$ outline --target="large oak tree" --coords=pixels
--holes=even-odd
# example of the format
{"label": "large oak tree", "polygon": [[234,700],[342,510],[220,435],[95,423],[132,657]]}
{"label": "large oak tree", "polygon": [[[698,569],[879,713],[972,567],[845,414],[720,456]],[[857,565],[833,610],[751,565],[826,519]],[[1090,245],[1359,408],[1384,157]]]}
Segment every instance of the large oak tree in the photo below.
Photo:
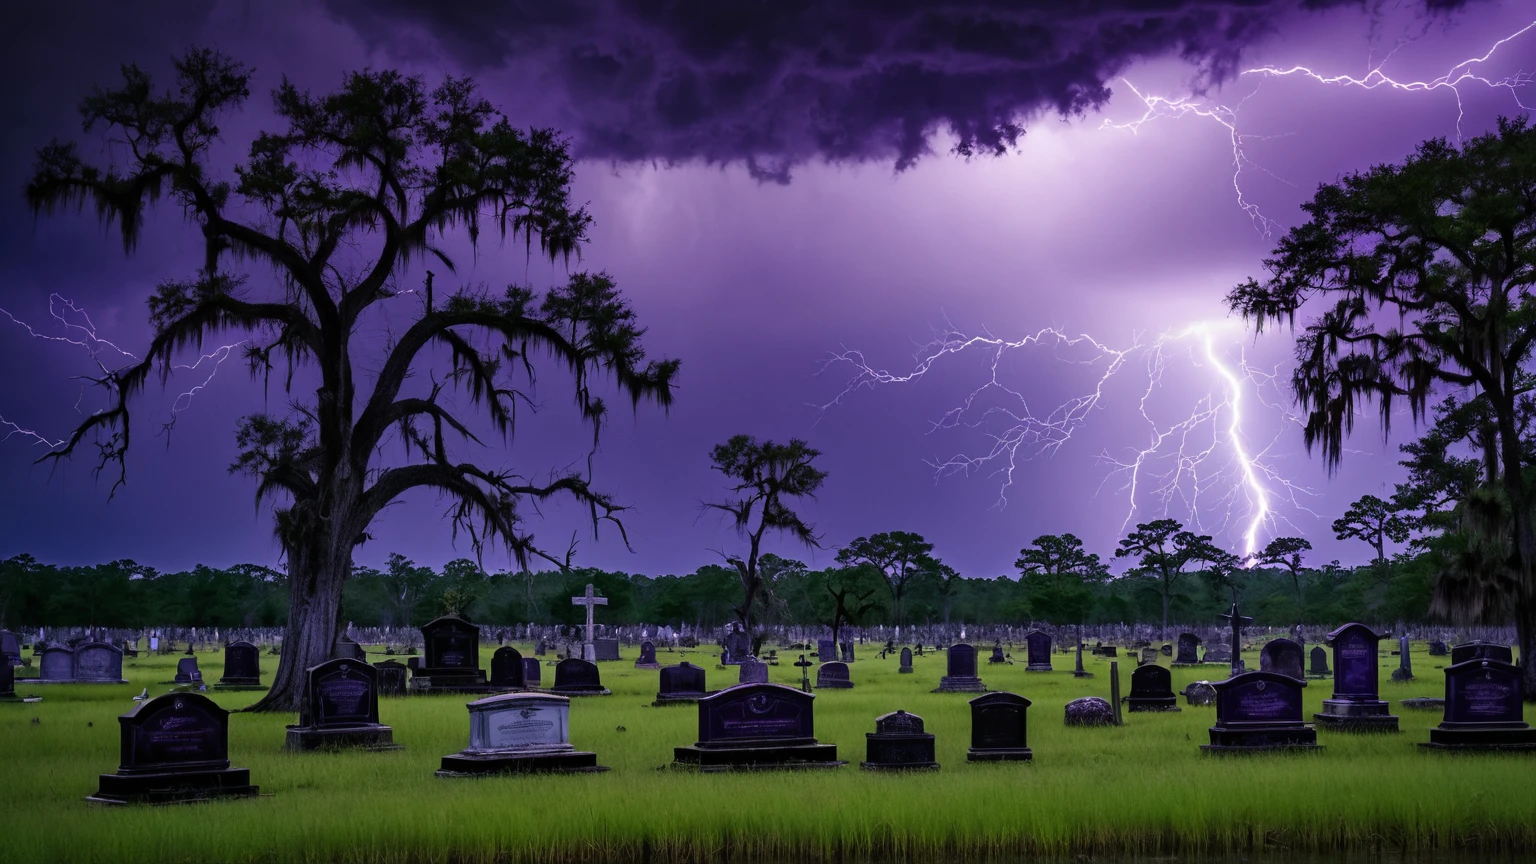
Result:
{"label": "large oak tree", "polygon": [[[284,79],[272,94],[280,129],[256,135],[245,161],[222,173],[213,166],[220,120],[248,98],[252,71],[219,52],[194,48],[176,62],[173,86],[162,92],[139,67],[125,66],[120,86],[95,91],[80,105],[86,132],[104,132],[119,143],[112,164],[89,164],[72,142],[45,145],[26,195],[35,212],[90,204],[102,219],[116,223],[129,252],[138,240],[150,205],[167,198],[203,240],[200,273],[161,285],[148,303],[155,335],[140,362],[102,375],[111,405],[87,418],[52,459],[95,442],[102,464],[124,482],[135,394],[169,368],[173,353],[230,330],[244,336],[253,373],[265,376],[284,363],[280,378],[294,402],[287,414],[252,413],[239,426],[235,470],[256,478],[258,501],[274,499],[277,530],[290,575],[288,630],[274,685],[258,709],[295,710],[305,669],[329,658],[337,633],[342,586],[351,571],[353,552],[380,511],[409,492],[432,492],[447,501],[455,533],[465,532],[478,553],[486,543],[502,544],[522,563],[545,554],[524,526],[520,505],[566,496],[588,508],[594,527],[624,509],[576,470],[543,476],[464,460],[457,449],[481,441],[475,429],[487,426],[509,443],[536,364],[551,360],[573,376],[575,408],[597,439],[606,408],[592,388],[603,372],[631,399],[670,404],[676,361],[647,361],[634,315],[606,275],[578,273],[541,296],[528,289],[435,291],[428,271],[423,292],[404,299],[401,270],[420,259],[453,273],[449,240],[478,245],[486,229],[556,260],[580,251],[591,217],[571,201],[572,161],[565,141],[550,129],[516,129],[462,78],[448,78],[430,92],[422,80],[390,71],[353,72],[331,93],[315,96]],[[413,319],[386,343],[364,338],[369,312],[385,302]],[[443,396],[457,389],[481,416],[477,424]],[[405,455],[386,462],[381,449],[393,439]]]}

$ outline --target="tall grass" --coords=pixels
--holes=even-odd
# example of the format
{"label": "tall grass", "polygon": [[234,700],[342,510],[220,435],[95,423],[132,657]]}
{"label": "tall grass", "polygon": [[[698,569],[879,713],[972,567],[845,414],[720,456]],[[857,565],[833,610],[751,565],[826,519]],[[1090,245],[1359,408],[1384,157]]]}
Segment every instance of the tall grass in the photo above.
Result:
{"label": "tall grass", "polygon": [[[571,741],[614,769],[606,774],[449,780],[433,777],[439,758],[467,744],[466,698],[447,695],[384,700],[380,710],[404,752],[290,755],[282,750],[284,716],[236,714],[231,719],[230,757],[261,787],[261,798],[186,807],[96,808],[82,800],[118,762],[118,716],[143,686],[164,693],[177,657],[142,657],[126,666],[127,685],[18,687],[44,696],[42,704],[0,706],[0,862],[360,862],[652,862],[898,859],[966,861],[1036,857],[1400,852],[1418,855],[1475,850],[1481,855],[1536,850],[1536,799],[1530,792],[1536,756],[1453,756],[1419,751],[1439,714],[1401,710],[1402,735],[1362,736],[1320,732],[1324,753],[1220,759],[1201,755],[1214,709],[1189,708],[1175,714],[1127,714],[1123,728],[1065,729],[1062,706],[1075,696],[1108,694],[1108,662],[1093,658],[1094,679],[1073,679],[1069,657],[1057,655],[1054,674],[982,664],[986,684],[1030,697],[1031,764],[968,764],[969,712],[965,695],[931,694],[943,670],[943,656],[916,658],[916,674],[898,676],[896,658],[880,661],[867,646],[852,668],[854,690],[817,692],[815,733],[851,765],[831,772],[703,775],[666,771],[673,748],[696,738],[695,708],[650,708],[658,673],[623,662],[601,664],[611,696],[572,700]],[[875,717],[898,707],[921,715],[937,737],[941,771],[911,776],[868,773],[856,768]],[[1399,686],[1386,679],[1397,659],[1382,658],[1385,697],[1441,695],[1443,658],[1428,658],[1420,648],[1417,682]],[[734,682],[736,669],[719,670],[707,651],[686,655],[706,668],[714,688]],[[1197,677],[1220,677],[1221,667],[1173,670],[1176,690]],[[1306,692],[1309,713],[1331,692],[1331,681],[1313,681]],[[259,693],[211,693],[230,710],[252,703]],[[799,670],[787,664],[769,670],[773,681],[796,684]],[[276,658],[262,657],[269,678]]]}

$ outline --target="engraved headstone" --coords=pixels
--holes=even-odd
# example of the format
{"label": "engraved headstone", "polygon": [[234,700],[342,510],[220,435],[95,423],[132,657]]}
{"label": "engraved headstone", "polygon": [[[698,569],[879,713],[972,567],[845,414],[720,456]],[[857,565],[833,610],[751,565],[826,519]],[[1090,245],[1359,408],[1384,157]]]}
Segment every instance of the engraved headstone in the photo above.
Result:
{"label": "engraved headstone", "polygon": [[865,761],[860,763],[861,768],[868,770],[904,770],[935,769],[940,766],[935,760],[935,735],[926,732],[922,718],[899,710],[876,718],[876,732],[866,734],[867,748]]}
{"label": "engraved headstone", "polygon": [[656,648],[652,641],[646,640],[641,643],[639,656],[635,664],[635,668],[661,668],[656,657]]}
{"label": "engraved headstone", "polygon": [[951,645],[947,652],[946,667],[946,675],[941,678],[940,685],[934,692],[983,692],[987,689],[977,674],[976,653],[974,646],[963,643]]}
{"label": "engraved headstone", "polygon": [[259,648],[247,641],[235,641],[225,646],[224,673],[216,686],[222,688],[249,688],[260,687]]}
{"label": "engraved headstone", "polygon": [[410,689],[437,692],[481,693],[488,689],[485,673],[479,666],[479,627],[457,616],[450,615],[436,619],[421,627],[424,645],[423,655],[410,683]]}
{"label": "engraved headstone", "polygon": [[1174,666],[1194,665],[1199,663],[1198,651],[1201,641],[1195,634],[1186,632],[1179,635],[1178,640],[1177,654],[1173,662]]}
{"label": "engraved headstone", "polygon": [[738,671],[738,684],[764,683],[768,682],[768,665],[749,655],[741,660]]}
{"label": "engraved headstone", "polygon": [[[502,773],[586,773],[608,770],[597,764],[596,753],[576,751],[569,741],[569,701],[566,697],[537,693],[514,693],[484,698],[468,704],[470,727],[469,746],[459,753],[443,757],[438,776],[452,777]],[[564,662],[587,662],[573,659]]]}
{"label": "engraved headstone", "polygon": [[374,665],[378,672],[378,692],[380,696],[393,697],[406,695],[408,682],[408,667],[396,660],[386,660]]}
{"label": "engraved headstone", "polygon": [[1303,650],[1299,643],[1289,639],[1279,638],[1266,643],[1260,654],[1260,671],[1270,671],[1300,679],[1305,677],[1303,667]]}
{"label": "engraved headstone", "polygon": [[972,712],[972,742],[967,754],[967,761],[1030,761],[1033,755],[1027,744],[1027,710],[1031,702],[1023,697],[1008,692],[991,692],[970,700]]}
{"label": "engraved headstone", "polygon": [[1451,664],[1456,665],[1474,659],[1486,659],[1495,660],[1505,663],[1513,663],[1513,652],[1509,646],[1477,640],[1456,645],[1451,650]]}
{"label": "engraved headstone", "polygon": [[306,672],[306,687],[298,724],[287,727],[285,748],[294,752],[321,749],[361,748],[372,750],[401,749],[393,743],[391,727],[380,724],[378,710],[379,674],[376,668],[362,661],[346,658],[337,658],[309,668]]}
{"label": "engraved headstone", "polygon": [[1209,729],[1210,745],[1201,745],[1203,752],[1214,753],[1303,748],[1316,749],[1316,729],[1303,722],[1302,689],[1307,686],[1304,680],[1276,672],[1252,671],[1213,684],[1217,692],[1217,723]]}
{"label": "engraved headstone", "polygon": [[847,664],[842,662],[827,662],[819,665],[817,669],[816,689],[850,689],[854,686],[849,677],[849,670]]}
{"label": "engraved headstone", "polygon": [[819,743],[814,736],[813,695],[781,684],[742,684],[698,700],[699,722],[699,739],[694,745],[674,748],[674,767],[709,771],[729,770],[735,768],[830,768],[847,764],[837,760],[836,745]]}
{"label": "engraved headstone", "polygon": [[228,756],[228,712],[199,693],[172,693],[139,703],[120,718],[121,759],[118,773],[100,775],[98,791],[86,800],[104,804],[165,803],[225,797],[255,797],[259,788],[250,785],[249,769],[231,768]]}
{"label": "engraved headstone", "polygon": [[1430,749],[1515,751],[1536,749],[1536,731],[1523,721],[1524,686],[1520,668],[1502,660],[1473,658],[1445,668],[1445,705],[1442,723],[1430,730],[1430,741],[1420,745]]}
{"label": "engraved headstone", "polygon": [[204,681],[196,657],[193,657],[183,657],[178,660],[177,669],[173,682],[177,685],[188,686],[200,686]]}
{"label": "engraved headstone", "polygon": [[1042,631],[1035,630],[1025,636],[1028,660],[1026,671],[1034,672],[1051,671],[1051,654],[1052,640],[1050,635]]}
{"label": "engraved headstone", "polygon": [[659,688],[654,704],[658,706],[696,702],[707,694],[705,687],[705,673],[704,669],[684,661],[674,666],[663,667],[659,673]]}
{"label": "engraved headstone", "polygon": [[80,683],[101,683],[120,684],[127,683],[124,679],[122,673],[123,652],[119,647],[102,642],[89,642],[78,646],[75,650],[74,680]]}
{"label": "engraved headstone", "polygon": [[1394,732],[1398,730],[1398,718],[1390,714],[1388,704],[1379,698],[1378,642],[1388,634],[1376,632],[1364,624],[1352,623],[1336,629],[1325,637],[1326,644],[1331,645],[1334,656],[1334,690],[1332,698],[1324,700],[1322,712],[1314,715],[1314,719],[1325,728],[1346,731],[1377,731]]}
{"label": "engraved headstone", "polygon": [[1127,698],[1128,710],[1132,712],[1167,711],[1179,711],[1176,696],[1171,688],[1171,673],[1167,668],[1154,664],[1138,666],[1131,674],[1131,692]]}
{"label": "engraved headstone", "polygon": [[611,692],[602,686],[598,668],[595,663],[575,658],[569,658],[559,662],[555,667],[554,684],[550,692],[562,696],[609,696]]}

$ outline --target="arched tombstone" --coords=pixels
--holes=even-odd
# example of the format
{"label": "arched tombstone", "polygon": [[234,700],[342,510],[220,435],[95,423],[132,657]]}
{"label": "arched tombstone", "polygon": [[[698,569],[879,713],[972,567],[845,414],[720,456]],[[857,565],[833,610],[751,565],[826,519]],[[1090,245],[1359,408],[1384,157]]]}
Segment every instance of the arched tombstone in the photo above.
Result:
{"label": "arched tombstone", "polygon": [[76,647],[74,658],[74,680],[78,683],[92,683],[123,684],[127,683],[122,674],[123,653],[121,648],[104,642],[89,642]]}
{"label": "arched tombstone", "polygon": [[641,643],[639,655],[635,663],[635,668],[661,668],[656,657],[656,650],[654,642],[647,640]]}
{"label": "arched tombstone", "polygon": [[215,686],[219,689],[248,689],[261,687],[260,674],[259,649],[250,642],[241,640],[230,643],[225,647],[224,666],[224,674]]}
{"label": "arched tombstone", "polygon": [[520,690],[526,688],[525,669],[521,653],[514,647],[507,645],[499,648],[492,654],[489,684],[492,688],[506,690]]}
{"label": "arched tombstone", "polygon": [[1171,672],[1167,668],[1154,664],[1138,666],[1131,674],[1131,690],[1127,700],[1129,712],[1158,712],[1179,711],[1176,694],[1171,690]]}
{"label": "arched tombstone", "polygon": [[610,691],[602,686],[599,670],[595,663],[575,658],[568,658],[559,662],[555,667],[554,684],[550,692],[562,696],[603,696],[610,695]]}
{"label": "arched tombstone", "polygon": [[972,712],[972,738],[966,761],[1030,761],[1033,755],[1027,744],[1027,710],[1031,704],[1029,699],[1007,692],[991,692],[970,700]]}
{"label": "arched tombstone", "polygon": [[897,672],[903,674],[908,674],[914,671],[912,663],[913,654],[910,647],[902,647],[900,654],[900,664]]}
{"label": "arched tombstone", "polygon": [[39,663],[39,683],[71,683],[75,680],[74,671],[75,654],[73,649],[62,645],[49,645],[43,650]]}
{"label": "arched tombstone", "polygon": [[653,705],[660,706],[693,703],[707,695],[704,669],[684,661],[676,665],[664,667],[659,671],[659,689]]}
{"label": "arched tombstone", "polygon": [[1314,646],[1309,653],[1309,667],[1307,671],[1308,677],[1324,678],[1331,677],[1332,673],[1329,667],[1327,653],[1323,646]]}
{"label": "arched tombstone", "polygon": [[1521,668],[1501,660],[1473,658],[1445,668],[1445,707],[1442,724],[1430,730],[1430,741],[1419,745],[1424,748],[1463,751],[1488,750],[1497,751],[1536,750],[1536,731],[1523,721],[1524,688]]}
{"label": "arched tombstone", "polygon": [[1344,731],[1367,732],[1371,731],[1398,732],[1398,717],[1391,714],[1388,703],[1379,698],[1379,676],[1378,643],[1389,634],[1379,633],[1364,624],[1350,623],[1336,629],[1325,636],[1325,644],[1331,646],[1334,655],[1333,696],[1323,701],[1323,711],[1314,715],[1314,719],[1325,729]]}
{"label": "arched tombstone", "polygon": [[817,669],[816,689],[852,689],[855,685],[850,681],[849,669],[846,663],[839,661],[820,664]]}
{"label": "arched tombstone", "polygon": [[694,745],[674,748],[674,767],[712,772],[744,767],[759,769],[785,767],[797,769],[839,767],[847,763],[838,760],[836,745],[819,743],[815,737],[813,703],[816,696],[778,683],[737,685],[697,700],[699,738]]}
{"label": "arched tombstone", "polygon": [[926,733],[922,717],[899,710],[876,718],[876,732],[866,733],[866,760],[859,764],[864,770],[931,770],[940,767],[935,758],[935,735]]}
{"label": "arched tombstone", "polygon": [[1185,632],[1180,634],[1177,641],[1177,653],[1173,662],[1174,666],[1196,665],[1200,663],[1198,652],[1201,641],[1198,636],[1192,633]]}
{"label": "arched tombstone", "polygon": [[977,674],[976,651],[973,646],[965,643],[959,643],[949,647],[946,658],[946,675],[941,678],[939,687],[931,692],[983,692],[987,689]]}
{"label": "arched tombstone", "polygon": [[1052,637],[1043,631],[1035,630],[1025,636],[1025,640],[1027,652],[1027,665],[1025,671],[1034,672],[1047,672],[1052,671],[1051,653],[1052,643]]}
{"label": "arched tombstone", "polygon": [[1200,745],[1206,753],[1241,752],[1269,750],[1317,749],[1315,728],[1304,723],[1302,688],[1307,686],[1305,681],[1282,673],[1261,670],[1243,673],[1213,684],[1217,692],[1217,716],[1215,725],[1209,729],[1210,745]]}
{"label": "arched tombstone", "polygon": [[1505,663],[1513,663],[1513,653],[1510,646],[1478,640],[1475,640],[1456,645],[1451,650],[1451,664],[1455,665],[1474,659],[1486,659],[1495,660]]}
{"label": "arched tombstone", "polygon": [[169,803],[225,797],[255,797],[259,788],[250,784],[249,769],[231,768],[228,756],[228,712],[203,695],[195,693],[171,693],[140,703],[120,717],[121,762],[117,774],[100,774],[98,791],[86,800],[102,804]]}
{"label": "arched tombstone", "polygon": [[402,749],[393,743],[391,727],[380,723],[378,706],[379,684],[378,670],[365,662],[348,658],[338,658],[308,668],[299,724],[287,727],[286,749],[294,751],[352,748],[375,750]]}
{"label": "arched tombstone", "polygon": [[421,627],[424,645],[423,655],[410,683],[412,689],[436,692],[479,693],[489,690],[484,671],[479,666],[479,627],[459,617],[450,615],[438,618]]}
{"label": "arched tombstone", "polygon": [[1304,679],[1304,653],[1300,644],[1292,640],[1284,638],[1277,638],[1264,645],[1260,654],[1260,671],[1274,672],[1298,679]]}

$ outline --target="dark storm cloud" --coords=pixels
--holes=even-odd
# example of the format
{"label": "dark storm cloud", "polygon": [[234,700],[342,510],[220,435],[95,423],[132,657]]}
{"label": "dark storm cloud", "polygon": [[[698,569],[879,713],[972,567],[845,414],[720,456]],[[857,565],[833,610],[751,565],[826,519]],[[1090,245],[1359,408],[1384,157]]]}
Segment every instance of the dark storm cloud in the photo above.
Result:
{"label": "dark storm cloud", "polygon": [[[1191,61],[1212,81],[1230,72],[1243,48],[1267,33],[1282,15],[1331,6],[1379,6],[1380,0],[969,0],[935,3],[928,0],[778,0],[560,0],[425,2],[418,0],[328,0],[329,7],[381,48],[410,43],[409,30],[425,30],[443,54],[478,70],[508,65],[514,72],[540,70],[525,83],[556,101],[583,157],[623,161],[742,162],[758,178],[786,181],[791,167],[814,157],[834,161],[892,160],[900,170],[929,152],[932,135],[950,131],[962,155],[1004,152],[1017,142],[1027,117],[1042,112],[1072,114],[1097,108],[1110,96],[1106,82],[1136,60],[1172,55]],[[1461,7],[1467,0],[1421,0],[1430,13]]]}

